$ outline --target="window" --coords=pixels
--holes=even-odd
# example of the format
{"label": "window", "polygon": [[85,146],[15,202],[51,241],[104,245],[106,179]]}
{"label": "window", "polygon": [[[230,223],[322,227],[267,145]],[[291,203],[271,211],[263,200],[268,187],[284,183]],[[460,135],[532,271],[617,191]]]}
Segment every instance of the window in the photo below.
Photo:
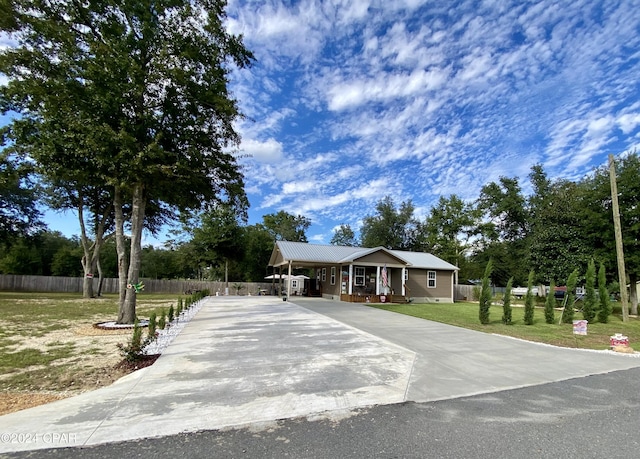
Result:
{"label": "window", "polygon": [[409,278],[409,271],[410,270],[406,269],[404,271],[404,281],[406,282]]}
{"label": "window", "polygon": [[364,286],[365,284],[365,268],[363,267],[355,267],[354,282],[355,286]]}
{"label": "window", "polygon": [[325,282],[326,280],[326,268],[322,268],[322,282]]}
{"label": "window", "polygon": [[427,287],[430,288],[436,288],[436,272],[434,271],[428,271],[427,274]]}
{"label": "window", "polygon": [[330,283],[331,285],[335,285],[336,281],[336,267],[331,267],[331,272]]}
{"label": "window", "polygon": [[297,282],[298,282],[297,280],[293,279],[292,279],[291,283],[291,287],[294,289],[296,289],[298,286]]}

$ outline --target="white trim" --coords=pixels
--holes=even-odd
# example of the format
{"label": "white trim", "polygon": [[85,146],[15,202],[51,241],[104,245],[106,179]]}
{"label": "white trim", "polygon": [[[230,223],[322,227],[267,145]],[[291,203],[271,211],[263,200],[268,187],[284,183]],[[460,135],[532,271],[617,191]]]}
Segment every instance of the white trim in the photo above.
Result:
{"label": "white trim", "polygon": [[334,266],[332,266],[330,272],[330,285],[335,285],[336,281],[336,267]]}
{"label": "white trim", "polygon": [[353,274],[353,265],[350,264],[349,267],[348,291],[349,296],[350,295],[353,294],[354,272]]}
{"label": "white trim", "polygon": [[[353,284],[356,286],[362,286],[366,285],[366,270],[364,266],[355,266],[354,275],[354,280]],[[362,274],[358,276],[358,270],[362,269]],[[357,283],[358,279],[358,278],[362,278],[362,283]]]}

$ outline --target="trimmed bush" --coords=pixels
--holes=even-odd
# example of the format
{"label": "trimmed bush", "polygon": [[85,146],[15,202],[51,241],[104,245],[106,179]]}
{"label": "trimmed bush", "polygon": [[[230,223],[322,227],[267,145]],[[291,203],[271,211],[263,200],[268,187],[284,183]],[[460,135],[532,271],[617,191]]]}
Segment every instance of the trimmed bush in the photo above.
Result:
{"label": "trimmed bush", "polygon": [[482,282],[479,304],[479,319],[481,324],[490,324],[490,310],[492,295],[490,284],[490,278],[492,270],[493,264],[491,259],[487,264]]}
{"label": "trimmed bush", "polygon": [[527,292],[525,296],[524,321],[525,325],[533,325],[534,321],[535,299],[532,291],[533,287],[533,283],[535,278],[535,274],[532,269],[529,274],[527,288]]}
{"label": "trimmed bush", "polygon": [[556,305],[555,292],[555,285],[553,281],[551,281],[548,294],[547,295],[545,303],[545,322],[548,324],[553,324],[555,321],[555,313],[554,309]]}
{"label": "trimmed bush", "polygon": [[158,321],[158,325],[159,329],[164,330],[166,326],[166,312],[164,308],[162,308],[160,317]]}
{"label": "trimmed bush", "polygon": [[565,299],[565,305],[562,317],[562,323],[572,323],[574,318],[574,305],[576,296],[575,293],[577,283],[578,271],[577,267],[570,275],[567,281],[567,289]]}
{"label": "trimmed bush", "polygon": [[513,276],[508,281],[506,287],[503,300],[503,310],[502,323],[506,325],[511,325],[512,323],[511,293],[513,281]]}
{"label": "trimmed bush", "polygon": [[585,277],[585,297],[583,303],[583,318],[590,323],[593,322],[596,315],[597,303],[595,288],[596,276],[595,262],[592,258],[588,264],[588,265]]}
{"label": "trimmed bush", "polygon": [[167,319],[169,324],[173,323],[175,311],[174,310],[174,306],[172,305],[170,305]]}
{"label": "trimmed bush", "polygon": [[598,275],[598,289],[599,303],[598,318],[599,322],[604,323],[608,323],[609,316],[612,312],[612,308],[607,287],[606,286],[606,273],[605,268],[603,263],[601,263],[599,268]]}
{"label": "trimmed bush", "polygon": [[154,341],[156,339],[157,315],[155,311],[150,314],[148,328],[148,338],[150,341]]}

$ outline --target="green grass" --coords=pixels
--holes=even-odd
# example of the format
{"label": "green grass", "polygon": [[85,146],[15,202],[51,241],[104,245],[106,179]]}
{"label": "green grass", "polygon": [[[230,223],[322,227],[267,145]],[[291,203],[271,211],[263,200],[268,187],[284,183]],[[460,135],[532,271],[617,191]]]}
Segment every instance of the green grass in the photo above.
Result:
{"label": "green grass", "polygon": [[[562,311],[556,310],[555,324],[546,324],[542,307],[536,307],[533,325],[524,325],[524,309],[520,307],[513,307],[513,325],[504,325],[501,321],[503,311],[501,306],[492,306],[490,310],[490,323],[486,325],[479,324],[479,307],[477,303],[434,303],[432,304],[376,304],[370,306],[386,310],[482,332],[499,334],[532,341],[567,347],[590,349],[609,349],[609,337],[617,332],[629,337],[630,346],[640,350],[640,320],[631,317],[626,323],[622,322],[619,305],[614,310],[614,314],[609,317],[609,323],[605,324],[597,323],[588,324],[588,332],[586,336],[573,334],[573,324],[557,324]],[[582,314],[576,311],[574,319],[578,320],[582,319]]]}

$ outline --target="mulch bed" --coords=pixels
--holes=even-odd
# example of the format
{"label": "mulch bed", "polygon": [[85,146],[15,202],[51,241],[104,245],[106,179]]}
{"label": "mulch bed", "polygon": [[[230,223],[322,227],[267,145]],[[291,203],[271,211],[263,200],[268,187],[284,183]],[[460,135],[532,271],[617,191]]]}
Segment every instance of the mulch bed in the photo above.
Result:
{"label": "mulch bed", "polygon": [[152,355],[145,355],[141,356],[138,360],[134,361],[128,361],[124,359],[117,364],[116,364],[115,368],[120,370],[124,370],[128,372],[132,372],[149,366],[153,364],[160,356],[160,354],[156,354]]}

